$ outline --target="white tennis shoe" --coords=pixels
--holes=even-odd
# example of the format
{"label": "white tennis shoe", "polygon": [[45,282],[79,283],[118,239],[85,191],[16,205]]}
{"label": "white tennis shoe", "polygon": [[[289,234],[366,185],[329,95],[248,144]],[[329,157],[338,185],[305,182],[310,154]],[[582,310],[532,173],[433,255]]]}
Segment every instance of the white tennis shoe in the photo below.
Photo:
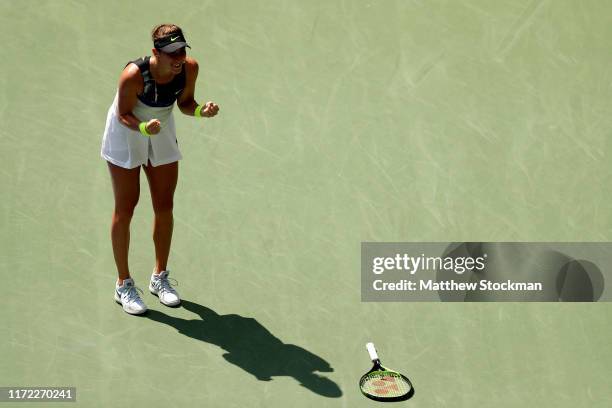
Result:
{"label": "white tennis shoe", "polygon": [[138,315],[145,313],[147,311],[147,307],[140,297],[138,291],[143,292],[135,286],[133,279],[123,279],[123,283],[120,287],[117,283],[114,296],[117,303],[121,304],[124,311],[129,314]]}
{"label": "white tennis shoe", "polygon": [[158,274],[153,273],[150,280],[149,289],[151,293],[159,297],[160,302],[165,305],[170,307],[179,305],[181,301],[179,295],[176,290],[172,287],[168,279],[169,271],[167,270],[161,272]]}

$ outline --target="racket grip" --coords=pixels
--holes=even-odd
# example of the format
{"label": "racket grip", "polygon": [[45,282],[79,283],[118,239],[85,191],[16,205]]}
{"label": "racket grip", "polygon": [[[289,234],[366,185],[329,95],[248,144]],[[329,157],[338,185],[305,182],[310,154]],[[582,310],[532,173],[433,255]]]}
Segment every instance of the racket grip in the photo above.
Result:
{"label": "racket grip", "polygon": [[373,343],[371,342],[370,342],[366,344],[366,348],[369,354],[371,361],[374,362],[379,359],[375,348]]}

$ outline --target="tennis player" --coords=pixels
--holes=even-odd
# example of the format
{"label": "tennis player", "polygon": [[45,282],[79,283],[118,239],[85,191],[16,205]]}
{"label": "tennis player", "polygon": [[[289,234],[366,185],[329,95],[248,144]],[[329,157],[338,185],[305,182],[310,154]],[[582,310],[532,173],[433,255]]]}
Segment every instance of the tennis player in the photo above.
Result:
{"label": "tennis player", "polygon": [[198,62],[186,55],[186,48],[190,48],[181,29],[172,23],[155,26],[152,32],[153,45],[152,54],[128,63],[120,76],[117,93],[108,112],[100,155],[107,161],[113,187],[115,203],[111,227],[112,244],[118,275],[114,297],[126,313],[138,315],[146,312],[147,308],[138,292],[128,266],[128,255],[131,219],[139,199],[140,185],[140,168],[143,168],[148,180],[155,215],[153,233],[156,263],[149,284],[150,292],[158,296],[161,303],[168,306],[180,305],[180,297],[168,280],[169,272],[167,264],[170,250],[173,227],[173,199],[178,177],[178,162],[182,157],[176,136],[173,109],[175,101],[182,114],[198,117],[214,117],[220,109],[213,101],[200,106],[194,99],[195,85],[198,73]]}

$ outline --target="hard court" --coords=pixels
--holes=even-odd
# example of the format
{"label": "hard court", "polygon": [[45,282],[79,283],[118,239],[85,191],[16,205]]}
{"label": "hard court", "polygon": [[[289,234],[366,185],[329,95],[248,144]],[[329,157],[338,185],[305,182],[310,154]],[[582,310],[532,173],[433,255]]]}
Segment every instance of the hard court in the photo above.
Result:
{"label": "hard court", "polygon": [[[599,1],[502,0],[211,1],[0,1],[0,32],[4,38],[0,63],[0,186],[0,268],[3,277],[0,335],[0,386],[76,386],[77,403],[51,404],[58,407],[165,406],[247,407],[375,407],[359,393],[357,381],[370,366],[364,344],[373,340],[387,365],[409,375],[417,390],[413,399],[398,405],[418,407],[610,407],[609,385],[612,363],[610,303],[365,303],[360,298],[360,242],[449,241],[612,241],[610,140],[612,124],[612,5]],[[197,120],[174,111],[182,159],[174,209],[175,221],[170,268],[184,302],[180,309],[166,308],[146,290],[153,264],[152,211],[146,178],[141,174],[141,198],[131,228],[130,267],[151,311],[142,318],[129,316],[112,300],[116,272],[109,235],[113,198],[107,166],[99,154],[106,113],[115,93],[119,75],[126,62],[151,53],[150,30],[162,21],[181,25],[201,68],[195,95],[200,103],[213,100],[222,108],[217,118]]]}

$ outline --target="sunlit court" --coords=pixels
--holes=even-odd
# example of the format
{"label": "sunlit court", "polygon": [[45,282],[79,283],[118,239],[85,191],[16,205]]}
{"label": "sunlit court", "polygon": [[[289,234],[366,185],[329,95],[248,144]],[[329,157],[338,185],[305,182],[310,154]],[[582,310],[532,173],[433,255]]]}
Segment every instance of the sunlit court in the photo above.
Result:
{"label": "sunlit court", "polygon": [[[592,278],[577,296],[568,269],[542,280],[543,287],[499,283],[490,271],[482,290],[541,291],[522,300],[467,295],[457,302],[456,291],[480,288],[467,280],[443,286],[439,281],[444,259],[475,258],[456,275],[493,265],[496,246],[472,248],[469,243],[605,243],[612,240],[610,139],[612,126],[612,4],[594,1],[376,0],[336,1],[137,1],[1,0],[0,29],[3,40],[0,74],[0,265],[3,277],[0,340],[0,407],[11,406],[26,388],[68,388],[76,402],[31,400],[17,406],[91,407],[372,407],[381,404],[365,395],[362,377],[378,364],[369,342],[375,343],[383,370],[370,378],[368,391],[376,398],[411,393],[392,406],[431,407],[612,407],[609,383],[612,364],[609,265],[592,261],[583,276]],[[427,255],[415,251],[412,263],[385,252],[371,271],[379,281],[367,289],[404,291],[386,299],[364,296],[363,243],[468,243],[430,268],[424,267]],[[430,298],[405,298],[410,284],[401,280],[386,281],[392,270],[421,278]],[[529,263],[507,257],[504,264],[527,268],[564,261],[560,256]],[[166,22],[182,29],[160,33],[154,43],[151,30]]]}

